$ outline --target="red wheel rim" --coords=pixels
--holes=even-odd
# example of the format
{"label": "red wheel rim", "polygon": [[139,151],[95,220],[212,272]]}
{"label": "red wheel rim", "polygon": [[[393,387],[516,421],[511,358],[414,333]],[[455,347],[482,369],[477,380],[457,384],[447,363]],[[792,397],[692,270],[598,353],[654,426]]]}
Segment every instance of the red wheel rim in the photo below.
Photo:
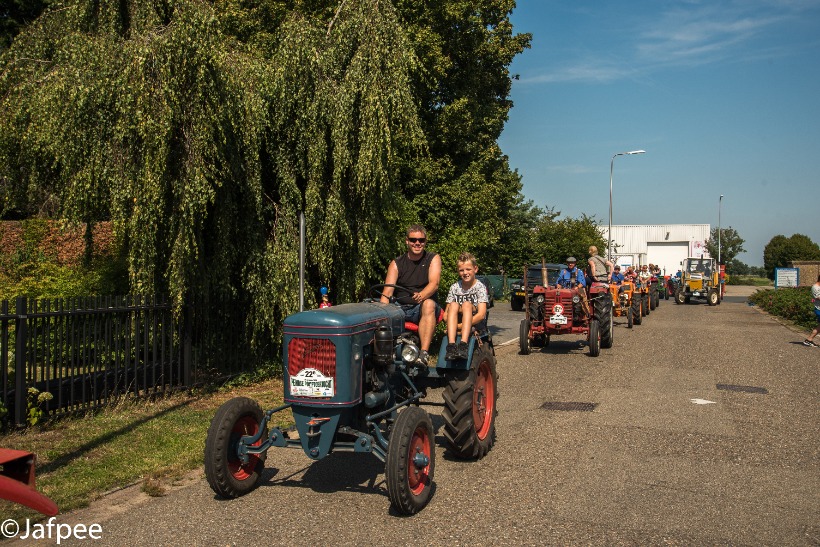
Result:
{"label": "red wheel rim", "polygon": [[[250,455],[247,464],[242,464],[238,454],[238,448],[241,437],[255,435],[259,429],[259,425],[255,419],[251,416],[244,416],[235,423],[232,429],[229,447],[228,462],[228,468],[233,477],[238,480],[246,480],[254,473],[260,456],[254,454]],[[258,447],[261,443],[261,439],[252,445]]]}
{"label": "red wheel rim", "polygon": [[495,394],[494,380],[490,366],[485,360],[479,366],[477,372],[475,385],[473,393],[473,400],[472,409],[474,425],[478,438],[482,440],[486,438],[490,431],[494,414]]}
{"label": "red wheel rim", "polygon": [[[423,427],[417,427],[410,441],[407,466],[408,470],[408,482],[409,488],[412,494],[418,496],[429,484],[429,473],[430,467],[429,463],[431,454],[430,438],[427,430]],[[415,462],[416,455],[423,454],[427,459],[428,464],[423,467],[418,467]]]}

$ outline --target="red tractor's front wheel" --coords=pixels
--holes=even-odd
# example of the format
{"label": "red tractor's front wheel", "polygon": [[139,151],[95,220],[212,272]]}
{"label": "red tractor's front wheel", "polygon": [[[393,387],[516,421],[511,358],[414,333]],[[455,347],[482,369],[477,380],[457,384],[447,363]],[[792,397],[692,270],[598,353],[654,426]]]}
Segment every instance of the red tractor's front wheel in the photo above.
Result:
{"label": "red tractor's front wheel", "polygon": [[483,458],[492,447],[496,438],[495,421],[497,413],[498,381],[495,358],[490,347],[486,343],[474,351],[470,371],[456,373],[449,381],[443,395],[445,405],[443,415],[445,423],[444,433],[450,447],[450,453],[456,457],[468,459]]}
{"label": "red tractor's front wheel", "polygon": [[[263,411],[255,401],[244,397],[237,397],[228,401],[221,406],[212,420],[207,434],[204,457],[206,478],[213,491],[221,497],[233,498],[246,494],[256,486],[263,470],[266,454],[249,454],[243,463],[239,453],[240,441],[243,436],[252,436],[257,434],[263,417]],[[263,432],[262,437],[252,446],[259,446],[267,433]]]}
{"label": "red tractor's front wheel", "polygon": [[411,406],[400,412],[390,434],[386,466],[386,480],[389,497],[393,506],[399,513],[409,515],[417,513],[428,503],[431,496],[435,461],[434,436],[432,423],[428,413],[419,407]]}

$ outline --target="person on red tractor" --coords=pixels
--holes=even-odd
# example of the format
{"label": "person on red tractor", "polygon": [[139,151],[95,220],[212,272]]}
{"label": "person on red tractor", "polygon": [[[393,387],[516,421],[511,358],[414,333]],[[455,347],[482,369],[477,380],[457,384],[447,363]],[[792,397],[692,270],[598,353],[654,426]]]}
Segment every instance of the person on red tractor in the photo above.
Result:
{"label": "person on red tractor", "polygon": [[576,267],[576,258],[572,256],[567,258],[567,268],[561,271],[556,283],[556,288],[586,288],[586,280],[582,271]]}
{"label": "person on red tractor", "polygon": [[[408,227],[406,233],[406,244],[409,251],[390,262],[384,284],[401,286],[411,290],[412,295],[400,290],[396,300],[405,312],[405,320],[417,324],[421,347],[419,360],[426,365],[438,317],[442,311],[436,299],[440,279],[442,263],[439,255],[425,250],[427,239],[426,230],[421,225],[415,224]],[[389,298],[394,292],[394,286],[384,287],[381,303],[389,303]]]}
{"label": "person on red tractor", "polygon": [[[468,359],[468,345],[474,324],[481,330],[482,323],[486,320],[489,298],[485,285],[476,278],[478,267],[475,257],[469,253],[461,253],[458,259],[458,272],[460,279],[450,287],[446,300],[446,315],[448,343],[446,347],[445,360]],[[458,325],[461,321],[461,339],[456,343]]]}
{"label": "person on red tractor", "polygon": [[611,279],[613,268],[613,263],[609,260],[602,257],[598,254],[598,250],[596,246],[593,245],[589,247],[588,271],[589,271],[591,281],[606,283]]}

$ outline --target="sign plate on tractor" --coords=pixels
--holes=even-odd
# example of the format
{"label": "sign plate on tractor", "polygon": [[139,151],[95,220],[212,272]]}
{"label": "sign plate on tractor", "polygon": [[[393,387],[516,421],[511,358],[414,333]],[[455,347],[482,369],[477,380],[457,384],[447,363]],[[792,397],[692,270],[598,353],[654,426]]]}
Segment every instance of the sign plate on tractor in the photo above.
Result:
{"label": "sign plate on tractor", "polygon": [[297,375],[290,377],[290,392],[292,396],[305,397],[333,397],[335,392],[334,387],[334,378],[325,376],[318,370],[311,368],[301,369]]}
{"label": "sign plate on tractor", "polygon": [[554,315],[550,317],[550,324],[554,324],[565,325],[567,324],[567,317],[562,315]]}

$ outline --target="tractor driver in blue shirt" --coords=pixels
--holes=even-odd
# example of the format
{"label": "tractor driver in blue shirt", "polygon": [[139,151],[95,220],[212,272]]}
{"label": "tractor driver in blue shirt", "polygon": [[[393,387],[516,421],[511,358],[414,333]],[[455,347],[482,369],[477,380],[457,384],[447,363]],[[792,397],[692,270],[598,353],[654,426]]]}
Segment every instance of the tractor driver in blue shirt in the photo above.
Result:
{"label": "tractor driver in blue shirt", "polygon": [[611,279],[612,283],[619,285],[621,285],[625,279],[624,275],[620,271],[620,266],[615,264],[613,273]]}
{"label": "tractor driver in blue shirt", "polygon": [[556,288],[586,288],[586,281],[583,272],[576,267],[576,258],[572,256],[567,258],[567,268],[561,271],[556,283]]}

